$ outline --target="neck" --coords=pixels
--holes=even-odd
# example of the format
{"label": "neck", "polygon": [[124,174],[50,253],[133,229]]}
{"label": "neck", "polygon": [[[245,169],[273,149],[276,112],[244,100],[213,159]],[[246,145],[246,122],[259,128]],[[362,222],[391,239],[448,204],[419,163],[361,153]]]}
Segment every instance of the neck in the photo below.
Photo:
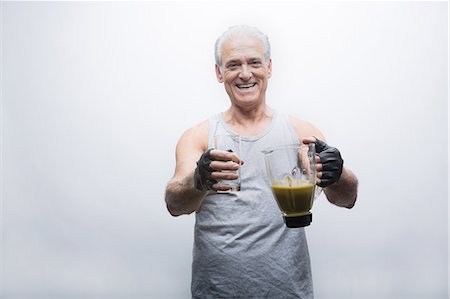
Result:
{"label": "neck", "polygon": [[261,105],[254,109],[246,109],[248,110],[241,109],[233,105],[227,110],[223,114],[224,121],[237,133],[241,135],[248,136],[253,136],[258,134],[264,130],[270,123],[272,119],[273,114],[273,110],[269,107],[265,105]]}

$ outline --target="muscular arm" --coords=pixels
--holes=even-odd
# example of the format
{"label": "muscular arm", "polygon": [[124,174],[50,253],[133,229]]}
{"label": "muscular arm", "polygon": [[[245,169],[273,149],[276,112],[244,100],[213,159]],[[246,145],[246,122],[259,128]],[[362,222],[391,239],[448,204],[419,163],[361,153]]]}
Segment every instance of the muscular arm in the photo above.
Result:
{"label": "muscular arm", "polygon": [[172,216],[177,216],[185,214],[189,214],[197,210],[200,206],[203,198],[206,192],[195,189],[194,184],[193,172],[185,176],[174,177],[167,185],[165,198],[168,210]]}
{"label": "muscular arm", "polygon": [[197,190],[194,185],[194,173],[196,166],[196,162],[202,154],[207,148],[208,125],[206,121],[194,127],[187,130],[180,139],[176,148],[176,167],[174,176],[169,182],[166,188],[165,199],[167,208],[171,215],[176,216],[184,214],[189,214],[197,210],[200,206],[206,192]]}
{"label": "muscular arm", "polygon": [[335,183],[323,189],[328,201],[338,206],[348,208],[352,208],[356,202],[358,181],[355,175],[349,170],[344,167],[342,174],[339,180]]}
{"label": "muscular arm", "polygon": [[[328,201],[333,204],[340,207],[352,208],[356,202],[357,194],[358,181],[355,175],[349,170],[344,167],[341,176],[337,182],[323,189]],[[303,136],[302,143],[309,143],[314,142],[316,137],[322,140],[325,140],[324,136],[319,130],[309,123],[292,117],[289,118],[298,136]],[[321,170],[318,168],[319,174]]]}

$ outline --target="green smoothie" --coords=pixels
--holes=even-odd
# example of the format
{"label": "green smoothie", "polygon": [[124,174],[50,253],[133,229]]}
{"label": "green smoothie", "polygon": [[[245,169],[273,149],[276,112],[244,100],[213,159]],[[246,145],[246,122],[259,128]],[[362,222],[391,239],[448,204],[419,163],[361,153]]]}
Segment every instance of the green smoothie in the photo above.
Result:
{"label": "green smoothie", "polygon": [[279,186],[275,185],[271,187],[274,194],[280,209],[286,216],[299,216],[307,214],[312,207],[314,192],[314,185],[310,183],[298,186]]}

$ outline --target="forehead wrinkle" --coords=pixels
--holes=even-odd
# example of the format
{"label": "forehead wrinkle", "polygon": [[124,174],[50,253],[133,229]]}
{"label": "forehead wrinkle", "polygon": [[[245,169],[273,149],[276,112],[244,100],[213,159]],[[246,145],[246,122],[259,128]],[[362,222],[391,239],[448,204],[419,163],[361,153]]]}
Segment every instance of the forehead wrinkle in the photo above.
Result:
{"label": "forehead wrinkle", "polygon": [[256,60],[261,60],[261,57],[255,56],[248,56],[242,57],[242,56],[240,57],[231,57],[225,61],[225,65],[227,63],[242,62],[246,62]]}
{"label": "forehead wrinkle", "polygon": [[246,62],[257,59],[258,60],[263,61],[264,57],[265,56],[261,53],[257,53],[256,51],[246,51],[249,53],[241,53],[243,52],[237,53],[231,53],[227,58],[227,55],[223,55],[223,59],[224,57],[226,59],[222,62],[225,64],[232,62]]}
{"label": "forehead wrinkle", "polygon": [[255,58],[263,60],[264,58],[264,49],[263,45],[260,41],[256,39],[240,38],[234,38],[226,41],[222,46],[222,59],[227,58],[221,62],[224,63],[234,60],[240,61],[244,60],[255,59]]}

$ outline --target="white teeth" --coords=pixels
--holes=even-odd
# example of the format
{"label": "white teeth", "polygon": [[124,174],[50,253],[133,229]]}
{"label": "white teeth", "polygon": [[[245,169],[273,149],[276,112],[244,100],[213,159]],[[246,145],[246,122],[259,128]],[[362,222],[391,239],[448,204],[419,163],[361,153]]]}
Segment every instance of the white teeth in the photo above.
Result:
{"label": "white teeth", "polygon": [[256,83],[251,83],[253,84],[237,84],[236,86],[239,88],[248,88],[252,87],[256,85]]}

